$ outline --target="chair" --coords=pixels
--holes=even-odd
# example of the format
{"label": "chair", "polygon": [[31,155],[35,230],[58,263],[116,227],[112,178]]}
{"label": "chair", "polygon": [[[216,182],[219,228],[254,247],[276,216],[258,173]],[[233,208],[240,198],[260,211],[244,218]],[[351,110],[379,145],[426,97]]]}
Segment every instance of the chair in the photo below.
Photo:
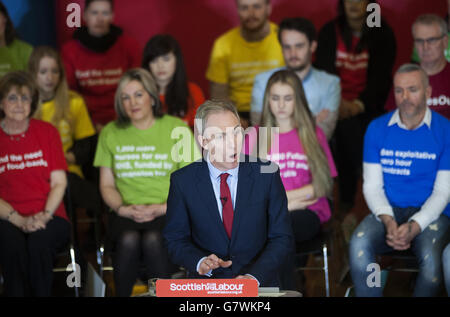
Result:
{"label": "chair", "polygon": [[[71,224],[70,237],[68,244],[61,250],[57,254],[55,260],[57,263],[58,259],[64,259],[70,258],[70,263],[65,267],[54,267],[52,271],[56,273],[61,272],[72,272],[77,273],[77,268],[79,268],[79,262],[77,262],[77,258],[79,258],[75,255],[80,253],[75,251],[76,249],[79,250],[76,241],[77,241],[76,236],[77,229],[76,222],[76,216],[73,209],[70,197],[70,189],[67,184],[66,191],[64,197],[64,202],[66,209],[67,215]],[[79,297],[79,288],[76,284],[74,287],[75,297]],[[78,272],[80,277],[82,272]],[[71,266],[69,270],[69,265]]]}
{"label": "chair", "polygon": [[[387,278],[387,274],[382,273],[395,272],[399,272],[418,273],[419,271],[417,260],[413,252],[409,248],[408,250],[402,251],[393,250],[393,251],[383,254],[378,254],[376,257],[376,261],[380,266],[381,271],[382,275],[381,282],[381,286],[384,290]],[[352,293],[353,285],[347,288],[344,298],[345,297],[350,297],[354,296]]]}
{"label": "chair", "polygon": [[319,270],[324,270],[324,279],[325,285],[326,297],[330,297],[329,269],[329,263],[328,258],[330,250],[332,247],[333,239],[332,239],[334,231],[330,222],[329,222],[323,226],[322,225],[321,231],[313,239],[296,244],[296,252],[295,257],[296,263],[300,262],[303,258],[311,255],[323,257],[323,266],[319,267],[312,267],[304,266],[296,267],[296,271]]}
{"label": "chair", "polygon": [[[377,255],[377,261],[380,265],[381,269],[384,270],[400,272],[419,272],[418,264],[415,255],[410,249],[403,251],[393,251],[386,254]],[[398,265],[399,261],[403,263],[403,267]]]}

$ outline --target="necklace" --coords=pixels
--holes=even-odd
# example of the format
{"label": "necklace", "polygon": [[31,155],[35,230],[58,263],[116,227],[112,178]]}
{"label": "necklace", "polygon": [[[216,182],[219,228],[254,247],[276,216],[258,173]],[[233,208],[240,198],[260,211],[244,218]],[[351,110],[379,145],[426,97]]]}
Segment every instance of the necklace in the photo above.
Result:
{"label": "necklace", "polygon": [[0,126],[4,132],[5,134],[9,136],[11,141],[20,141],[20,140],[25,138],[29,125],[29,121],[27,121],[26,127],[24,131],[22,133],[16,134],[14,135],[10,133],[6,127],[5,121],[3,120],[0,124]]}

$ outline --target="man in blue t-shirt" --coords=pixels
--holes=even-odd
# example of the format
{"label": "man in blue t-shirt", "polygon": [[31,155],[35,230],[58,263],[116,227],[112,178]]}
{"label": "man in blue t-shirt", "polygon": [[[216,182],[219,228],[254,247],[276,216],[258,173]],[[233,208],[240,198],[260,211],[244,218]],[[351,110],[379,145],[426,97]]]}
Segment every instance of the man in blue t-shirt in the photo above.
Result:
{"label": "man in blue t-shirt", "polygon": [[312,22],[304,18],[289,18],[282,21],[279,26],[278,34],[278,38],[281,45],[284,59],[287,67],[276,68],[260,74],[255,77],[252,93],[250,118],[252,125],[259,125],[264,107],[263,103],[264,95],[267,83],[272,74],[279,70],[286,69],[294,71],[302,81],[303,86],[309,107],[315,118],[317,123],[326,135],[328,140],[332,137],[336,125],[341,97],[340,79],[336,76],[316,69],[312,66],[312,56],[317,47],[316,32],[315,28]]}
{"label": "man in blue t-shirt", "polygon": [[350,268],[357,296],[382,296],[382,288],[378,285],[370,285],[368,276],[373,272],[367,267],[375,262],[376,255],[393,251],[411,249],[418,261],[420,271],[415,285],[414,296],[437,296],[443,279],[442,274],[441,254],[449,238],[450,212],[450,121],[437,113],[430,110],[426,102],[432,93],[426,73],[417,65],[407,64],[400,67],[394,77],[394,90],[397,109],[371,122],[366,133],[364,145],[363,190],[366,201],[372,213],[364,219],[354,232],[350,242]]}

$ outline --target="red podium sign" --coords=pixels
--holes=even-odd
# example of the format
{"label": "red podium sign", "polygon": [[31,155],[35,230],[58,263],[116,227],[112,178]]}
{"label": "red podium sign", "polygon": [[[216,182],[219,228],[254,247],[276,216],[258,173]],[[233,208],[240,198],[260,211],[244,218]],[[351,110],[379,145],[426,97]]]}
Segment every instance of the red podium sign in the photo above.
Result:
{"label": "red podium sign", "polygon": [[250,279],[181,279],[171,280],[160,279],[156,281],[156,296],[159,297],[258,297],[258,284],[256,280]]}

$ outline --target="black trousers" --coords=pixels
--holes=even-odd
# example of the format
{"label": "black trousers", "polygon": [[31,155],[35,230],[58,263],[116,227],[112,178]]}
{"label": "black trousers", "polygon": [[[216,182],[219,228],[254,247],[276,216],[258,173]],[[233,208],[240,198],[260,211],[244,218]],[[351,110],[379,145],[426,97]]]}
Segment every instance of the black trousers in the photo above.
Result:
{"label": "black trousers", "polygon": [[[314,238],[320,231],[320,220],[316,213],[313,211],[307,209],[305,210],[299,210],[291,211],[290,214],[295,243],[300,243]],[[281,267],[279,276],[281,288],[285,290],[296,290],[296,281],[295,270],[296,264],[295,257],[296,247],[292,246],[293,252],[285,260],[283,266]],[[300,265],[303,266],[306,264],[307,258],[301,259]]]}
{"label": "black trousers", "polygon": [[364,113],[350,118],[338,121],[335,132],[336,140],[336,161],[338,172],[338,181],[340,197],[341,202],[352,204],[353,205],[357,189],[357,183],[362,171],[363,150],[364,136],[367,126],[370,120]]}
{"label": "black trousers", "polygon": [[9,222],[0,219],[0,263],[4,277],[5,295],[12,297],[20,297],[27,296],[46,297],[51,296],[53,277],[53,272],[54,258],[57,252],[66,246],[70,237],[70,223],[64,219],[59,217],[55,217],[49,221],[45,229],[37,231],[33,233],[25,233]]}
{"label": "black trousers", "polygon": [[171,274],[177,272],[177,266],[171,263],[163,238],[162,231],[165,225],[165,216],[159,217],[150,222],[141,223],[137,223],[130,219],[119,216],[115,213],[111,212],[108,217],[109,221],[108,230],[107,251],[113,253],[112,257],[114,269],[114,279],[116,294],[119,297],[129,297],[132,293],[133,285],[138,277],[147,280],[151,278],[170,278]]}

